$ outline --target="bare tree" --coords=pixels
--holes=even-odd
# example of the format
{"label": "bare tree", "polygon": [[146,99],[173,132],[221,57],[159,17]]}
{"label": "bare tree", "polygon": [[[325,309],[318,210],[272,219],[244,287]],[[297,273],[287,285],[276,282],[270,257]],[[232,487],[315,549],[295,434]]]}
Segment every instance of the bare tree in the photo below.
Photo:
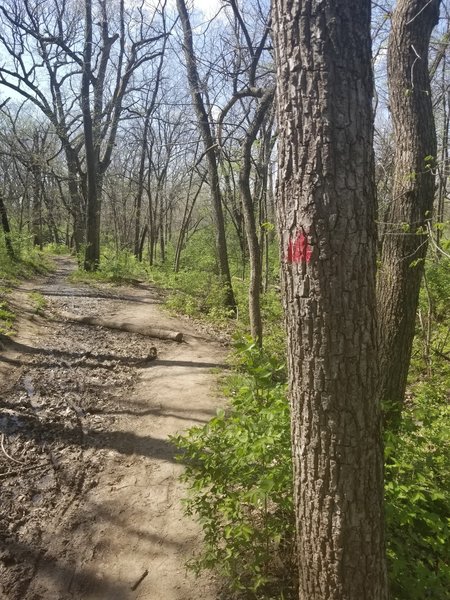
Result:
{"label": "bare tree", "polygon": [[[260,301],[262,286],[262,256],[259,235],[259,224],[257,220],[258,205],[251,188],[252,160],[252,149],[266,117],[272,106],[275,91],[271,77],[264,77],[258,86],[257,69],[268,40],[271,25],[269,16],[265,15],[265,23],[260,38],[256,40],[252,39],[242,11],[235,0],[228,0],[235,21],[236,41],[237,45],[236,54],[241,54],[235,69],[231,74],[233,93],[230,99],[222,110],[219,120],[219,140],[222,146],[221,132],[224,120],[235,105],[244,99],[252,98],[256,100],[257,104],[247,124],[243,126],[243,120],[239,121],[239,126],[244,129],[244,134],[241,138],[240,147],[239,189],[245,228],[250,264],[249,311],[251,335],[259,345],[262,345],[262,323]],[[251,107],[244,107],[251,115]]]}
{"label": "bare tree", "polygon": [[9,257],[14,260],[15,258],[15,254],[11,238],[11,231],[8,218],[6,207],[4,201],[2,192],[0,190],[0,215],[4,237],[6,250]]}
{"label": "bare tree", "polygon": [[404,399],[415,328],[415,323],[420,289],[428,243],[427,223],[431,218],[435,193],[435,168],[437,157],[437,147],[431,95],[428,55],[431,34],[438,21],[440,0],[398,0],[393,16],[388,53],[388,77],[392,118],[394,128],[395,152],[392,199],[386,217],[387,223],[383,239],[381,266],[378,278],[378,296],[381,379],[380,386],[382,398],[387,404],[387,420],[395,424],[399,420]]}
{"label": "bare tree", "polygon": [[111,161],[119,124],[125,108],[125,103],[145,64],[161,56],[163,46],[168,34],[165,27],[164,1],[150,11],[143,0],[140,4],[125,6],[124,0],[84,0],[83,4],[66,0],[53,0],[43,3],[38,0],[7,0],[0,8],[1,24],[0,43],[7,59],[0,67],[0,84],[14,91],[39,108],[49,120],[62,143],[67,162],[69,189],[78,249],[86,239],[85,268],[97,269],[99,258],[101,198],[102,181]]}
{"label": "bare tree", "polygon": [[226,287],[225,305],[235,310],[236,305],[231,280],[225,231],[225,225],[218,169],[217,146],[210,123],[209,117],[201,91],[202,88],[197,67],[197,62],[193,42],[192,30],[188,11],[184,0],[177,0],[177,7],[183,31],[183,48],[186,62],[187,76],[193,103],[197,117],[198,128],[203,141],[208,168],[208,182],[210,187],[216,234],[216,249],[220,274]]}

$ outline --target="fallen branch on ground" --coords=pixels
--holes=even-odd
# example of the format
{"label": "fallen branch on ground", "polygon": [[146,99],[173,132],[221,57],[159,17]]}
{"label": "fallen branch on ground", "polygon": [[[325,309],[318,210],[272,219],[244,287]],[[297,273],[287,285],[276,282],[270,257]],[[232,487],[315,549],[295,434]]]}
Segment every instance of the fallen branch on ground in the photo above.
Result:
{"label": "fallen branch on ground", "polygon": [[179,342],[183,342],[183,334],[179,332],[147,326],[138,325],[133,323],[121,321],[110,320],[98,317],[82,316],[65,312],[59,313],[67,320],[83,324],[102,327],[135,333],[154,338]]}

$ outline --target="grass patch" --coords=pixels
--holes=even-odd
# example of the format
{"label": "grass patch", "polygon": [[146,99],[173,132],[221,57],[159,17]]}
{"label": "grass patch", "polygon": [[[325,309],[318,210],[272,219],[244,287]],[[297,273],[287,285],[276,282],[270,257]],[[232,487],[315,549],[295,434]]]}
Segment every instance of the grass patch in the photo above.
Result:
{"label": "grass patch", "polygon": [[14,328],[13,328],[16,317],[15,313],[10,309],[10,307],[5,299],[2,299],[2,296],[8,291],[4,288],[0,288],[0,334],[7,336],[14,334]]}
{"label": "grass patch", "polygon": [[[0,241],[0,334],[7,335],[12,335],[14,332],[14,323],[16,319],[16,315],[9,301],[9,297],[11,293],[10,285],[22,279],[27,279],[39,274],[46,274],[53,270],[54,265],[50,255],[47,251],[42,252],[32,246],[28,237],[14,238],[14,244],[16,252],[16,258],[13,260],[8,254],[3,244]],[[42,300],[37,300],[37,293],[34,302],[37,309],[42,308]]]}
{"label": "grass patch", "polygon": [[33,306],[36,314],[43,315],[44,311],[47,306],[47,301],[43,295],[39,292],[32,291],[28,295]]}
{"label": "grass patch", "polygon": [[[126,283],[133,283],[137,280],[148,280],[148,274],[144,263],[140,263],[131,252],[124,250],[118,253],[107,247],[102,249],[101,260],[98,270],[91,272],[85,270],[81,267],[71,274],[70,279],[73,282],[81,282],[90,284],[98,282],[103,284],[108,282],[117,284]],[[82,264],[81,258],[78,264]]]}

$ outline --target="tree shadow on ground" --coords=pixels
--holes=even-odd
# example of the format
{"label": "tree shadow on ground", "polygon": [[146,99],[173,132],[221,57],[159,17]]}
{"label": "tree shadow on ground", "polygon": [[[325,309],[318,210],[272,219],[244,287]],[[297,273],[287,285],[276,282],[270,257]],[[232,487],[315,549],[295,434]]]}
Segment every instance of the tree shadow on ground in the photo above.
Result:
{"label": "tree shadow on ground", "polygon": [[5,356],[0,353],[0,361],[17,366],[30,366],[32,365],[45,368],[64,367],[68,368],[77,367],[88,368],[93,369],[97,368],[112,369],[115,365],[102,365],[102,362],[112,361],[125,366],[134,366],[140,368],[150,368],[153,366],[207,368],[230,369],[229,365],[224,363],[193,361],[182,361],[162,359],[157,358],[153,359],[148,359],[140,357],[120,356],[115,354],[103,353],[79,352],[62,351],[57,349],[36,347],[13,341],[9,341],[6,346],[11,350],[23,354],[47,357],[59,357],[63,359],[78,361],[83,361],[75,364],[62,364],[58,362],[28,362],[21,359],[15,359]]}
{"label": "tree shadow on ground", "polygon": [[19,571],[21,576],[15,578],[15,581],[8,590],[8,600],[22,600],[26,598],[33,598],[33,600],[50,600],[47,589],[33,589],[33,596],[28,595],[29,590],[36,572],[42,573],[42,579],[48,579],[54,589],[55,583],[58,591],[58,600],[73,598],[73,588],[86,595],[77,598],[86,597],[89,593],[101,592],[103,598],[110,600],[121,600],[130,596],[130,586],[133,582],[116,581],[108,577],[100,576],[86,567],[80,569],[77,565],[64,564],[59,557],[54,556],[43,548],[33,547],[12,538],[1,544],[2,549],[12,562],[9,568],[15,571]]}
{"label": "tree shadow on ground", "polygon": [[[135,455],[170,462],[176,462],[175,455],[179,452],[174,444],[168,440],[149,436],[140,436],[130,431],[99,431],[89,428],[89,424],[79,419],[75,426],[69,426],[62,422],[45,420],[29,413],[19,412],[18,417],[20,421],[20,436],[32,440],[39,446],[48,442],[56,441],[79,446],[84,449],[90,448],[100,450],[113,450],[122,455]],[[0,400],[0,406],[12,408],[11,404],[7,404]]]}

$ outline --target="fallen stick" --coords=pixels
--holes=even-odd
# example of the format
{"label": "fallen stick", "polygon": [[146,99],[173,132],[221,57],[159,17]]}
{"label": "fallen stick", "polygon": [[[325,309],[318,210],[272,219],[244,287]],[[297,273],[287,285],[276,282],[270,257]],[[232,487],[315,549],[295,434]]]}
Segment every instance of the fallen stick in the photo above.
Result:
{"label": "fallen stick", "polygon": [[122,321],[115,321],[97,317],[81,316],[74,314],[65,312],[61,312],[61,314],[65,319],[82,324],[105,327],[106,328],[130,332],[154,338],[179,342],[183,342],[183,334],[179,332],[147,326],[138,325],[133,323]]}
{"label": "fallen stick", "polygon": [[134,592],[137,588],[147,576],[148,574],[148,570],[146,569],[140,577],[130,588]]}
{"label": "fallen stick", "polygon": [[36,464],[26,466],[20,469],[13,470],[7,471],[0,473],[0,480],[3,479],[14,476],[23,474],[24,473],[29,471],[43,468],[47,468],[49,466],[46,462],[45,464],[35,465]]}
{"label": "fallen stick", "polygon": [[6,450],[4,444],[4,433],[2,433],[1,436],[0,442],[1,448],[6,457],[12,461],[18,464],[25,465],[26,463],[22,461],[16,459],[9,454]]}

